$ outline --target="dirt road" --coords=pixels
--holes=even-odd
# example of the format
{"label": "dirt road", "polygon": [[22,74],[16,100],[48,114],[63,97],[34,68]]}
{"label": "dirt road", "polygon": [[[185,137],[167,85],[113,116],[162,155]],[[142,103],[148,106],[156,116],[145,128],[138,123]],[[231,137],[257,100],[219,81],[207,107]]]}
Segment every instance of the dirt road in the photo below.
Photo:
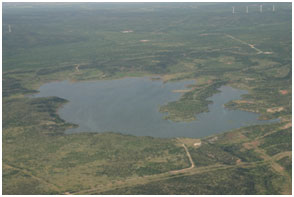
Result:
{"label": "dirt road", "polygon": [[[125,187],[130,184],[132,185],[138,183],[138,182],[143,183],[147,181],[147,183],[149,182],[163,180],[167,178],[171,175],[183,175],[183,173],[186,173],[195,168],[195,164],[192,158],[188,149],[184,143],[178,138],[177,139],[182,145],[185,150],[186,154],[189,159],[191,165],[190,167],[178,170],[174,170],[167,172],[159,174],[152,175],[141,177],[130,178],[126,180],[124,184],[119,183],[118,182],[116,187],[122,186]],[[111,188],[114,189],[116,184],[114,183],[115,184],[104,185],[98,188],[94,188],[89,190],[77,191],[79,192],[73,193],[65,192],[64,194],[70,195],[75,194],[82,194],[89,193],[97,191],[105,190],[105,188],[107,192],[107,188]]]}
{"label": "dirt road", "polygon": [[76,67],[75,67],[77,72],[81,71],[79,69],[80,64],[77,64]]}
{"label": "dirt road", "polygon": [[32,178],[33,179],[34,179],[47,185],[53,189],[54,190],[58,192],[60,191],[60,188],[57,186],[53,184],[42,178],[38,177],[34,175],[28,171],[24,169],[23,169],[13,166],[6,164],[2,164],[4,165],[2,166],[7,168],[16,170]]}
{"label": "dirt road", "polygon": [[265,53],[261,50],[257,48],[252,44],[250,44],[235,37],[231,35],[227,34],[225,34],[225,36],[237,41],[245,45],[247,45],[256,51],[257,51],[257,54],[262,54]]}

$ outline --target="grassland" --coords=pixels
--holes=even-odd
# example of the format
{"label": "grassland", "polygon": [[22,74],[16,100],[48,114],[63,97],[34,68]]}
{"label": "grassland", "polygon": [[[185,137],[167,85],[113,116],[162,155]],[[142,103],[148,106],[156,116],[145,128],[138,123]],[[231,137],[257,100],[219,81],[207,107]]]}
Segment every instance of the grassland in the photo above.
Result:
{"label": "grassland", "polygon": [[[2,165],[3,194],[289,194],[293,191],[291,187],[292,157],[292,108],[291,97],[292,93],[291,20],[291,9],[287,3],[276,4],[276,12],[271,12],[271,3],[264,3],[264,13],[259,13],[257,7],[251,7],[250,14],[245,14],[245,3],[204,4],[174,3],[140,4],[93,4],[75,3],[61,4],[3,3],[3,75],[2,102],[3,110],[2,153],[3,157]],[[160,111],[168,113],[166,118],[175,121],[192,121],[197,119],[197,114],[208,110],[210,102],[208,98],[217,92],[220,86],[226,85],[247,90],[248,94],[226,104],[229,109],[240,109],[260,113],[260,119],[280,118],[280,122],[267,125],[250,126],[201,139],[201,146],[193,146],[200,139],[181,139],[181,143],[176,139],[164,139],[124,135],[107,131],[103,133],[83,133],[68,135],[64,134],[65,129],[78,126],[66,122],[58,116],[57,109],[69,101],[56,97],[34,98],[27,96],[37,92],[41,84],[57,80],[107,80],[131,76],[160,76],[164,81],[188,79],[196,79],[197,84],[190,86],[190,92],[185,92],[179,100],[160,107]],[[182,143],[186,146],[195,164],[190,170],[191,164]],[[236,6],[236,15],[231,14],[231,6]]]}

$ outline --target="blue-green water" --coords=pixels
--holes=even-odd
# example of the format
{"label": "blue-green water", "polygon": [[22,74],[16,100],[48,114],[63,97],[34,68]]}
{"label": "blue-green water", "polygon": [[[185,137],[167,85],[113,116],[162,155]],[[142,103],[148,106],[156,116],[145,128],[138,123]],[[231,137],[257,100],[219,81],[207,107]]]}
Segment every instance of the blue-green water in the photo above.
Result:
{"label": "blue-green water", "polygon": [[185,89],[187,85],[196,82],[191,80],[185,81],[164,83],[159,80],[153,81],[146,77],[142,78],[127,78],[115,80],[106,80],[90,82],[80,82],[72,83],[68,81],[54,82],[46,84],[40,87],[40,93],[34,96],[36,97],[57,96],[69,100],[58,112],[61,118],[72,123],[79,124],[78,128],[67,130],[66,133],[87,132],[101,132],[110,131],[141,136],[166,137],[193,137],[198,138],[244,126],[269,122],[257,120],[258,115],[254,113],[237,110],[229,110],[224,108],[224,104],[232,100],[241,98],[239,96],[248,92],[225,86],[220,88],[220,92],[208,99],[214,101],[209,106],[209,112],[198,114],[196,121],[188,122],[174,122],[162,119],[165,115],[159,112],[159,107],[164,104],[170,101],[174,101],[180,98],[181,94],[172,92],[174,90],[181,89]]}

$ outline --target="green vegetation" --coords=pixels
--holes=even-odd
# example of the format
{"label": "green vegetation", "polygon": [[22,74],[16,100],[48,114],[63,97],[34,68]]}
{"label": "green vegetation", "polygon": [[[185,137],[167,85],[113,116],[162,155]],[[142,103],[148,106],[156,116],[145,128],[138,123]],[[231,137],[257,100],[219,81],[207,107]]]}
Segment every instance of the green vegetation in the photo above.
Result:
{"label": "green vegetation", "polygon": [[186,93],[177,101],[171,102],[166,105],[161,107],[160,110],[162,112],[167,112],[170,114],[164,118],[169,119],[170,119],[174,121],[188,121],[195,120],[195,114],[208,111],[208,104],[212,102],[207,100],[206,99],[219,91],[216,89],[218,88],[222,85],[226,83],[222,81],[213,81],[212,84],[196,86],[195,89]]}
{"label": "green vegetation", "polygon": [[274,155],[281,152],[287,151],[291,151],[292,149],[292,144],[291,146],[292,138],[292,129],[290,128],[284,130],[280,130],[272,134],[268,135],[264,138],[264,142],[259,146],[266,150],[267,154],[270,155]]}
{"label": "green vegetation", "polygon": [[[195,146],[186,142],[192,157],[197,167],[187,173],[171,176],[165,179],[133,184],[125,187],[113,187],[117,189],[109,189],[103,192],[97,193],[93,192],[89,194],[141,194],[145,195],[160,194],[164,195],[169,194],[192,194],[197,195],[206,194],[211,195],[220,194],[232,194],[230,195],[241,194],[245,195],[252,194],[279,194],[287,192],[291,183],[291,152],[281,152],[279,157],[272,157],[266,154],[268,152],[257,145],[265,140],[271,135],[278,135],[280,131],[276,131],[271,134],[265,133],[259,137],[257,143],[246,137],[243,133],[248,133],[248,128],[246,127],[241,129],[209,137],[203,139],[200,147]],[[287,135],[280,137],[282,141],[288,139]],[[279,123],[269,125],[273,127],[281,124]],[[283,157],[285,154],[290,156]],[[274,166],[278,165],[278,169]],[[283,171],[286,170],[287,175]],[[287,184],[281,184],[282,182]]]}
{"label": "green vegetation", "polygon": [[224,170],[218,170],[205,173],[184,176],[182,177],[171,178],[165,181],[160,181],[138,186],[124,188],[98,194],[131,194],[154,195],[159,194],[161,195],[174,194],[188,195],[186,194],[203,195],[232,195],[241,194],[245,195],[262,194],[279,194],[280,187],[278,182],[284,179],[274,172],[266,165],[257,165],[259,166],[248,168],[241,168],[237,167]]}
{"label": "green vegetation", "polygon": [[[3,51],[2,100],[3,112],[2,151],[3,159],[2,182],[3,194],[180,194],[291,194],[292,150],[292,110],[292,91],[291,22],[292,11],[289,3],[276,3],[276,12],[271,11],[272,3],[263,3],[263,13],[249,3],[146,3],[142,4],[86,3],[3,3]],[[270,119],[279,118],[281,122],[270,124],[249,126],[201,139],[201,145],[194,147],[193,142],[200,139],[183,140],[195,164],[192,168],[186,152],[179,140],[124,135],[107,131],[103,133],[83,133],[67,135],[65,130],[78,126],[61,120],[56,111],[68,101],[57,97],[37,98],[29,96],[37,91],[41,84],[57,80],[107,80],[131,76],[158,76],[166,82],[174,80],[195,79],[197,84],[189,86],[190,91],[184,93],[180,99],[160,107],[159,111],[166,112],[166,118],[175,121],[192,121],[197,119],[197,114],[208,111],[209,97],[218,92],[218,88],[224,85],[247,90],[248,94],[242,96],[242,99],[229,102],[225,107],[260,113],[260,119]],[[245,13],[245,5],[250,5],[250,14]],[[236,6],[236,14],[231,13],[231,6]]]}
{"label": "green vegetation", "polygon": [[194,161],[197,161],[196,165],[199,166],[203,166],[212,165],[216,163],[218,163],[230,165],[234,165],[236,162],[238,158],[225,151],[219,147],[209,144],[204,144],[202,145],[198,149],[192,148],[191,148],[190,152],[192,157]]}

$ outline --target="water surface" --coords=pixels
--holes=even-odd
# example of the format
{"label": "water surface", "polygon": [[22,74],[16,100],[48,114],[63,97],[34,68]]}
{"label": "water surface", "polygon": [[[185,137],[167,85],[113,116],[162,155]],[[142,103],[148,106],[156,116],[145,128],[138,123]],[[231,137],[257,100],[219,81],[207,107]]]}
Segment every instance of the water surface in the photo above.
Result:
{"label": "water surface", "polygon": [[185,81],[164,83],[159,80],[153,81],[146,77],[141,78],[127,78],[115,80],[107,80],[91,82],[80,82],[72,83],[68,81],[54,82],[46,84],[40,87],[40,93],[35,97],[57,96],[69,100],[58,112],[61,118],[72,123],[79,124],[78,128],[66,130],[66,133],[87,132],[101,132],[110,131],[141,136],[166,137],[193,137],[198,138],[221,132],[254,124],[260,124],[270,121],[263,121],[257,120],[259,114],[237,110],[229,110],[224,108],[224,104],[235,99],[240,99],[240,95],[248,92],[225,86],[220,87],[220,92],[209,98],[214,103],[209,105],[209,112],[198,114],[196,121],[188,122],[173,122],[169,120],[163,120],[164,114],[159,112],[159,107],[170,101],[174,101],[180,98],[181,93],[171,92],[174,90],[181,89],[185,89],[187,85],[195,83],[195,81],[189,80]]}

